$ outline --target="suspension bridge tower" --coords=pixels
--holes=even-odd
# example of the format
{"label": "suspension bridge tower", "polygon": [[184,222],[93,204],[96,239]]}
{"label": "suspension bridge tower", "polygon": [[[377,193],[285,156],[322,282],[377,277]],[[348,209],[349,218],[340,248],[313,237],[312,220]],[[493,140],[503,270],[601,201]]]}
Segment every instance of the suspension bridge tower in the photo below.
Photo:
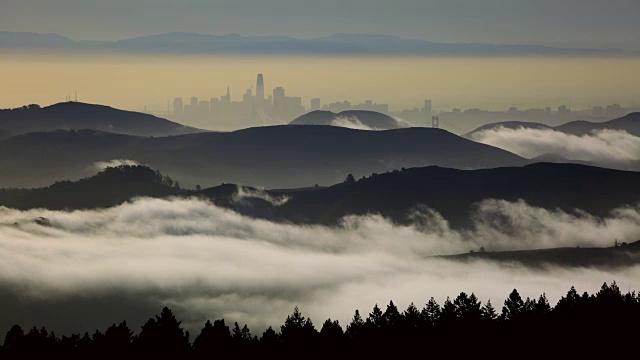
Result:
{"label": "suspension bridge tower", "polygon": [[439,128],[439,116],[432,116],[432,128]]}

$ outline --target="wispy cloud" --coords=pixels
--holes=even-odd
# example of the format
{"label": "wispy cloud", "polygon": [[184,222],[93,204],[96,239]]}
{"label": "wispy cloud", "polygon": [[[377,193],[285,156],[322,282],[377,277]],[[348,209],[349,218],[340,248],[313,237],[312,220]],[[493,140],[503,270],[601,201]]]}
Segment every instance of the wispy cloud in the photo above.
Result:
{"label": "wispy cloud", "polygon": [[93,162],[90,168],[91,171],[101,171],[108,167],[116,167],[122,165],[139,165],[141,164],[134,160],[124,159],[112,159],[114,160],[106,161]]}
{"label": "wispy cloud", "polygon": [[[361,130],[371,130],[369,131],[378,130],[389,130],[386,128],[382,128],[372,127],[367,125],[362,122],[355,116],[338,116],[331,121],[331,125]],[[395,127],[401,128],[406,127],[410,127],[411,125],[400,119],[394,117],[395,123]]]}
{"label": "wispy cloud", "polygon": [[255,198],[263,200],[275,206],[279,206],[283,205],[288,202],[290,198],[285,195],[277,196],[273,196],[268,193],[262,189],[258,189],[241,186],[237,186],[237,190],[233,197],[234,202],[239,203],[243,203],[246,199]]}

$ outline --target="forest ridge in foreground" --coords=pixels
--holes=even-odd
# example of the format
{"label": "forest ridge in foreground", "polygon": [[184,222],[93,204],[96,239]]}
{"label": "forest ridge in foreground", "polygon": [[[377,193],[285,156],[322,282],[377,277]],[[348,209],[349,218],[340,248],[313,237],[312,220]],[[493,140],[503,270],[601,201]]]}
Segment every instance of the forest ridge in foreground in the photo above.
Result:
{"label": "forest ridge in foreground", "polygon": [[96,330],[92,336],[87,333],[60,337],[44,328],[33,327],[28,332],[16,324],[7,332],[0,353],[1,358],[30,358],[41,355],[70,358],[120,358],[137,357],[214,358],[220,356],[230,356],[242,358],[272,356],[291,358],[323,356],[335,357],[396,355],[407,354],[452,352],[457,355],[485,354],[495,356],[516,355],[526,349],[527,354],[542,355],[554,350],[554,354],[625,354],[635,352],[627,346],[634,343],[640,318],[640,294],[635,292],[622,293],[614,281],[610,286],[605,282],[596,294],[579,294],[573,286],[552,308],[543,292],[538,299],[522,298],[516,289],[511,292],[499,311],[488,301],[483,305],[474,294],[468,295],[462,291],[454,300],[447,298],[441,307],[432,297],[420,311],[412,302],[403,312],[391,300],[384,311],[376,304],[368,315],[363,316],[357,309],[350,323],[344,327],[336,320],[327,319],[319,328],[296,307],[279,328],[270,327],[259,336],[251,333],[248,325],[228,324],[222,319],[207,322],[193,341],[169,308],[163,308],[160,314],[147,320],[137,335],[125,321],[110,326],[104,331]]}

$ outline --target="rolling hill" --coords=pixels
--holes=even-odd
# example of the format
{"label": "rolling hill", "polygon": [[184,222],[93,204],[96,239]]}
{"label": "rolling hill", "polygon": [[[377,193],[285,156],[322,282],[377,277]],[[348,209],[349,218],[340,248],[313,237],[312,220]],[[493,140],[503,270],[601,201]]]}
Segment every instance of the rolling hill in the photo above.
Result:
{"label": "rolling hill", "polygon": [[[607,216],[611,210],[627,205],[634,206],[640,201],[640,173],[614,170],[571,164],[538,163],[526,166],[473,170],[460,170],[431,166],[370,175],[351,182],[343,182],[327,187],[313,187],[285,190],[264,190],[231,184],[225,184],[201,190],[180,190],[167,185],[154,171],[146,167],[131,166],[102,172],[95,176],[74,182],[65,181],[40,189],[0,189],[0,205],[22,209],[40,208],[63,209],[93,208],[111,206],[138,196],[164,197],[176,195],[205,197],[216,204],[249,216],[300,224],[312,224],[337,225],[345,215],[379,214],[397,223],[406,224],[416,221],[412,216],[415,209],[427,207],[440,213],[454,229],[467,228],[473,224],[472,217],[479,201],[490,199],[513,201],[524,200],[530,205],[551,210],[560,209],[573,214],[579,209],[595,216]],[[509,224],[500,222],[498,217],[496,222],[508,229]],[[184,179],[173,176],[182,183]]]}
{"label": "rolling hill", "polygon": [[[418,206],[426,206],[437,211],[455,227],[465,227],[471,225],[471,217],[476,203],[485,199],[498,199],[511,201],[524,200],[531,205],[548,209],[560,209],[570,212],[580,209],[597,216],[604,216],[612,209],[626,205],[635,205],[640,199],[640,173],[614,170],[582,165],[539,163],[520,167],[510,167],[474,170],[460,170],[438,167],[414,168],[371,176],[352,183],[345,182],[324,188],[320,187],[294,191],[282,190],[265,192],[273,198],[287,196],[290,200],[277,207],[263,201],[257,201],[250,214],[298,223],[335,224],[346,215],[380,214],[399,223],[411,223],[412,210]],[[201,192],[221,205],[234,208],[235,204],[230,201],[235,189],[227,185],[223,188],[206,189]]]}
{"label": "rolling hill", "polygon": [[162,175],[147,167],[141,166],[121,166],[107,168],[96,175],[75,182],[67,181],[57,182],[47,187],[32,189],[0,189],[0,206],[4,206],[17,209],[23,209],[46,208],[52,210],[67,210],[105,208],[117,205],[139,196],[158,197],[164,197],[179,194],[180,189],[168,185]]}
{"label": "rolling hill", "polygon": [[493,123],[484,125],[462,136],[473,140],[474,135],[482,131],[500,128],[516,129],[521,128],[529,129],[554,130],[569,134],[580,136],[588,134],[595,130],[611,129],[612,130],[623,130],[635,136],[640,136],[640,112],[635,112],[619,118],[603,122],[592,122],[581,120],[572,121],[555,127],[539,123],[513,121]]}
{"label": "rolling hill", "polygon": [[503,150],[468,140],[441,129],[423,128],[411,128],[381,131],[366,131],[330,126],[302,126],[285,125],[252,128],[226,133],[201,133],[153,138],[109,133],[95,130],[63,131],[31,133],[13,137],[0,142],[0,166],[4,170],[0,175],[0,187],[30,187],[45,186],[55,181],[77,179],[96,173],[96,163],[122,159],[148,165],[180,179],[185,187],[193,187],[197,184],[207,187],[223,183],[234,183],[267,188],[290,188],[334,184],[343,180],[350,173],[357,177],[401,168],[434,165],[465,169],[472,169],[524,165],[527,160]]}
{"label": "rolling hill", "polygon": [[148,114],[121,110],[106,106],[74,102],[64,102],[42,108],[36,107],[0,111],[0,133],[4,132],[17,135],[33,132],[51,131],[55,130],[86,129],[105,131],[114,133],[143,136],[166,136],[200,132],[205,131],[186,126]]}
{"label": "rolling hill", "polygon": [[355,110],[344,111],[337,114],[329,111],[316,110],[303,115],[290,122],[291,125],[322,125],[339,126],[364,129],[377,130],[387,130],[408,127],[408,125],[397,120],[387,115],[375,111]]}
{"label": "rolling hill", "polygon": [[573,121],[554,127],[555,130],[570,134],[579,135],[577,136],[588,134],[595,130],[609,129],[616,130],[623,130],[635,136],[640,136],[640,113],[636,112],[622,117],[601,123],[585,121]]}

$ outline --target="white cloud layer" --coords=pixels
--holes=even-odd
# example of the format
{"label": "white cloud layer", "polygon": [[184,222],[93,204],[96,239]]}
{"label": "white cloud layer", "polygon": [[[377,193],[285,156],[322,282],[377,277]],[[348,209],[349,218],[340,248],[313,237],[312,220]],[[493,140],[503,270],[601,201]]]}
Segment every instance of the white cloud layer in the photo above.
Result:
{"label": "white cloud layer", "polygon": [[583,136],[577,136],[549,129],[533,129],[521,128],[513,129],[502,127],[481,131],[472,135],[472,140],[498,147],[517,154],[526,158],[533,158],[541,155],[556,154],[570,160],[577,160],[599,162],[608,162],[631,161],[640,159],[640,138],[620,130],[599,130]]}
{"label": "white cloud layer", "polygon": [[[596,291],[602,283],[616,280],[622,288],[640,289],[640,266],[609,270],[551,268],[543,270],[504,267],[491,263],[462,264],[429,257],[433,255],[461,253],[484,246],[488,250],[539,248],[559,246],[611,246],[614,240],[630,242],[640,238],[640,208],[618,209],[602,220],[580,212],[576,215],[530,207],[525,203],[488,200],[479,205],[475,229],[463,232],[452,231],[441,216],[429,210],[416,213],[414,226],[397,226],[378,216],[346,217],[340,227],[302,226],[251,219],[200,200],[188,199],[139,199],[130,203],[104,210],[66,212],[43,210],[19,211],[0,207],[0,287],[19,293],[22,298],[40,301],[63,301],[67,298],[129,294],[172,306],[192,330],[198,330],[207,318],[224,318],[229,322],[247,323],[257,333],[269,325],[279,326],[296,305],[319,326],[327,317],[336,318],[345,326],[356,308],[367,314],[375,303],[385,304],[392,299],[402,308],[415,301],[419,307],[433,295],[441,304],[446,296],[456,296],[460,291],[475,292],[483,302],[490,298],[498,306],[515,287],[525,296],[536,297],[544,291],[554,302],[574,284],[580,291]],[[32,220],[40,215],[49,218],[51,227],[37,225]]]}
{"label": "white cloud layer", "polygon": [[[361,130],[377,131],[382,130],[388,130],[385,128],[378,128],[369,126],[363,123],[355,116],[340,116],[333,119],[330,125]],[[411,125],[404,121],[394,117],[394,119],[398,128],[410,127]]]}
{"label": "white cloud layer", "polygon": [[91,167],[92,172],[93,171],[101,171],[108,167],[116,167],[122,165],[129,165],[131,166],[136,165],[140,165],[141,164],[134,160],[124,159],[114,159],[109,161],[104,161],[94,162]]}

